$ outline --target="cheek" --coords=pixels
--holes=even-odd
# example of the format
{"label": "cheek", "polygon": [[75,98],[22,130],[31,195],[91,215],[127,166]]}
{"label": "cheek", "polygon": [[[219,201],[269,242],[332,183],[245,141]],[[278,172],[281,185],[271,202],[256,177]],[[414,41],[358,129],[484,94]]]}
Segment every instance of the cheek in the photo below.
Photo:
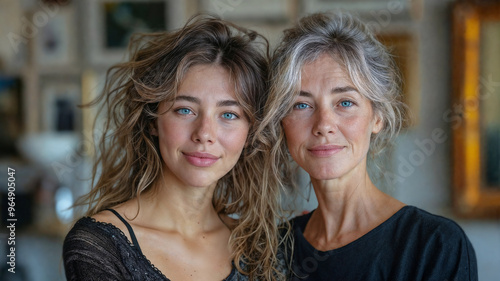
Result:
{"label": "cheek", "polygon": [[295,122],[297,121],[290,118],[285,118],[282,122],[282,128],[284,132],[288,149],[293,157],[294,155],[295,157],[295,152],[298,148],[298,147],[301,142],[301,137],[306,135],[304,130],[301,129],[300,122]]}
{"label": "cheek", "polygon": [[297,128],[301,127],[301,122],[300,122],[295,118],[289,117],[287,117],[283,119],[282,124],[282,128],[287,139],[294,139],[298,138],[297,131],[301,131]]}
{"label": "cheek", "polygon": [[243,127],[230,130],[225,130],[221,132],[219,139],[221,143],[226,149],[229,152],[234,153],[238,153],[238,158],[240,153],[245,146],[247,139],[249,129],[247,125]]}
{"label": "cheek", "polygon": [[369,118],[355,118],[345,123],[343,134],[349,139],[353,142],[369,145],[370,140],[372,132],[372,124]]}
{"label": "cheek", "polygon": [[160,145],[166,145],[168,149],[172,145],[185,142],[186,135],[186,127],[181,126],[176,122],[168,122],[168,120],[162,120],[157,123],[158,134]]}

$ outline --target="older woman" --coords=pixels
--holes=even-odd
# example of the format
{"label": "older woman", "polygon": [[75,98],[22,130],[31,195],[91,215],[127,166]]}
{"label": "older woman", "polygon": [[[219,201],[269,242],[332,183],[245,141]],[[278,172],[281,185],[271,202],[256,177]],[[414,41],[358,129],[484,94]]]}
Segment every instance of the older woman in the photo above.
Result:
{"label": "older woman", "polygon": [[283,176],[287,174],[278,170],[288,166],[288,152],[296,163],[308,173],[319,203],[315,211],[292,220],[294,238],[291,280],[478,280],[475,254],[472,246],[462,229],[453,221],[405,204],[380,191],[372,182],[367,172],[367,157],[379,154],[400,130],[404,116],[404,106],[399,100],[398,77],[392,60],[383,45],[378,42],[362,22],[346,14],[315,14],[304,18],[294,27],[285,31],[284,39],[275,52],[271,68],[272,73],[270,94],[265,109],[262,134],[276,137],[269,149],[272,155],[268,168]]}

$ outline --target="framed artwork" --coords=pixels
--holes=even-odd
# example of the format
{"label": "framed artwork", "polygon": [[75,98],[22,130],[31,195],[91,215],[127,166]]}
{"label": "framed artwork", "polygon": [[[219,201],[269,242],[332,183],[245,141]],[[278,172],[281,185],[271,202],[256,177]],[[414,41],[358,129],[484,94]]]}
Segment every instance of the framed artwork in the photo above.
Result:
{"label": "framed artwork", "polygon": [[122,49],[126,47],[132,34],[138,32],[147,32],[162,31],[166,29],[166,20],[165,18],[166,2],[149,2],[149,3],[125,1],[126,2],[103,2],[101,7],[104,18],[104,47],[107,49]]}
{"label": "framed artwork", "polygon": [[39,33],[35,38],[35,51],[37,64],[41,67],[44,68],[57,66],[66,67],[76,62],[76,39],[75,35],[78,33],[77,29],[75,11],[71,5],[67,5],[65,6],[60,6],[58,12],[48,19],[46,24],[40,27]]}
{"label": "framed artwork", "polygon": [[[85,107],[81,109],[82,117],[82,127],[83,139],[90,144],[88,147],[88,157],[95,157],[95,144],[101,135],[101,133],[104,129],[102,126],[104,116],[99,114],[99,108],[103,105],[102,104],[97,104],[91,107]],[[82,75],[82,96],[81,98],[82,104],[87,104],[94,100],[103,93],[106,81],[106,72],[104,71],[86,70]]]}
{"label": "framed artwork", "polygon": [[23,132],[23,125],[22,102],[21,98],[22,94],[22,86],[21,79],[17,77],[5,76],[0,75],[0,156],[18,156],[17,150],[15,146],[16,140],[20,137]]}
{"label": "framed artwork", "polygon": [[254,0],[250,1],[240,0],[198,0],[199,10],[205,12],[215,15],[227,20],[242,22],[255,22],[278,23],[287,22],[289,17],[289,12],[294,1],[284,0],[275,0],[271,1],[265,0]]}
{"label": "framed artwork", "polygon": [[3,38],[0,42],[0,69],[9,73],[19,73],[22,68],[26,66],[29,50],[29,41],[23,39],[22,28],[23,24],[21,15],[25,16],[26,14],[23,10],[23,2],[19,1],[1,1],[0,18],[0,32]]}
{"label": "framed artwork", "polygon": [[408,107],[410,111],[410,116],[411,120],[404,126],[406,127],[418,125],[420,105],[420,92],[418,70],[418,44],[414,36],[409,32],[399,32],[397,33],[386,33],[378,34],[377,38],[386,46],[393,57],[398,68],[403,81],[402,89],[403,93],[403,101]]}
{"label": "framed artwork", "polygon": [[421,18],[423,7],[423,0],[414,0],[410,1],[404,0],[393,0],[389,1],[385,0],[301,0],[301,10],[303,14],[307,14],[315,12],[336,11],[336,10],[347,11],[356,14],[368,24],[377,28],[377,32],[382,30],[395,22],[417,20]]}
{"label": "framed artwork", "polygon": [[79,106],[81,103],[81,89],[79,77],[57,77],[47,76],[40,79],[41,89],[41,107],[40,111],[41,115],[40,120],[40,127],[42,131],[55,132],[75,132],[81,130],[81,110]]}
{"label": "framed artwork", "polygon": [[297,18],[298,12],[298,8],[297,1],[281,0],[275,0],[271,1],[265,0],[253,0],[249,1],[245,0],[197,0],[197,11],[210,14],[235,23],[241,26],[255,31],[267,38],[272,48],[278,44],[283,34],[283,30],[289,27],[293,21]]}
{"label": "framed artwork", "polygon": [[500,3],[496,2],[473,3],[469,2],[458,2],[453,7],[453,114],[450,118],[453,131],[453,200],[456,213],[466,217],[481,217],[500,218],[500,109],[500,52]]}
{"label": "framed artwork", "polygon": [[92,65],[101,65],[106,66],[125,60],[125,56],[130,37],[132,34],[140,32],[152,32],[168,30],[174,26],[174,21],[177,17],[172,15],[176,10],[178,3],[174,4],[174,1],[150,0],[129,0],[125,1],[111,0],[98,0],[86,2],[86,20],[85,24],[86,32],[86,51]]}

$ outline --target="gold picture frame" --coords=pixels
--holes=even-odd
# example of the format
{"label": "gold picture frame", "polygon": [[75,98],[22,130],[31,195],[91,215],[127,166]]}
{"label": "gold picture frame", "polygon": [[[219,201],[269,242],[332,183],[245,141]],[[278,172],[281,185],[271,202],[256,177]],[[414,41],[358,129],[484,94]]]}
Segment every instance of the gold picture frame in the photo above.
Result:
{"label": "gold picture frame", "polygon": [[[496,179],[492,182],[484,176],[491,169],[497,177],[500,170],[500,142],[494,147],[488,146],[488,151],[484,149],[491,135],[486,135],[484,131],[486,115],[485,110],[493,103],[500,103],[500,83],[494,82],[500,80],[492,79],[490,73],[497,77],[500,71],[484,71],[484,67],[492,60],[498,59],[495,65],[500,65],[500,57],[484,51],[489,47],[485,45],[491,36],[485,32],[485,27],[500,22],[500,2],[486,2],[482,3],[469,1],[456,3],[452,10],[453,38],[452,44],[453,52],[453,63],[452,67],[453,75],[453,116],[449,117],[452,121],[453,143],[453,203],[456,214],[463,217],[476,218],[500,218],[500,184]],[[500,23],[493,34],[500,39]],[[492,162],[487,160],[494,156],[495,162],[494,166],[487,166]],[[495,131],[494,139],[499,139],[500,133]],[[491,157],[491,151],[495,153]],[[499,116],[495,111],[494,115]]]}

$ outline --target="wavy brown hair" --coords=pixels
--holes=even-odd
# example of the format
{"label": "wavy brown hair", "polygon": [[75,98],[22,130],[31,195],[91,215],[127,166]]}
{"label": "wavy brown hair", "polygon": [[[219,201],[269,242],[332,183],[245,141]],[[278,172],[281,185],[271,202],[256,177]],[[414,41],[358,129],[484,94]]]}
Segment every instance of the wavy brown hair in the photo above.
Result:
{"label": "wavy brown hair", "polygon": [[89,206],[87,215],[91,216],[103,210],[137,197],[147,192],[153,192],[162,173],[162,161],[156,137],[151,135],[151,128],[161,113],[157,112],[161,102],[174,100],[179,86],[185,74],[192,66],[205,64],[218,65],[228,70],[239,102],[250,124],[248,143],[234,168],[218,181],[213,196],[213,206],[217,213],[238,216],[237,223],[233,226],[229,242],[233,250],[232,259],[238,270],[249,276],[250,280],[279,280],[284,277],[277,256],[279,242],[278,225],[281,220],[279,186],[272,184],[272,175],[264,170],[265,155],[252,140],[261,117],[267,91],[269,53],[267,40],[257,33],[213,17],[199,15],[190,19],[184,27],[176,31],[134,35],[129,46],[130,61],[113,66],[108,72],[104,93],[90,105],[101,104],[101,114],[105,115],[101,138],[98,145],[99,151],[93,168],[92,189],[80,202]]}

